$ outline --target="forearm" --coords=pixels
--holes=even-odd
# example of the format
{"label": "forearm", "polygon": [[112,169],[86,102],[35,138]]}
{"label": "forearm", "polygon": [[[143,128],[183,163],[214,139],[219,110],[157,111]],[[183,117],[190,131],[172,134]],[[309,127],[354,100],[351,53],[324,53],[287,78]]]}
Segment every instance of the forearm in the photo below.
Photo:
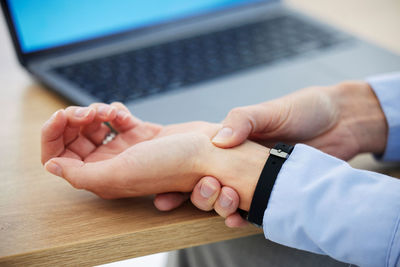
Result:
{"label": "forearm", "polygon": [[264,231],[266,238],[287,246],[322,254],[326,254],[338,260],[364,266],[396,266],[400,249],[399,217],[400,213],[400,181],[396,179],[380,174],[351,168],[347,163],[304,145],[296,145],[295,149],[280,171],[264,215]]}

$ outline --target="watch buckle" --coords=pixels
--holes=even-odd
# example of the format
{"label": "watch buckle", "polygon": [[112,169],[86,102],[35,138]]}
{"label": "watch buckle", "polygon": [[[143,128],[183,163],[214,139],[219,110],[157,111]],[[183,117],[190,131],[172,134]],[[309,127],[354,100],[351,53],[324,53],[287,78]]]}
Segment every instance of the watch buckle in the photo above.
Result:
{"label": "watch buckle", "polygon": [[285,152],[280,149],[271,148],[269,153],[272,155],[285,159],[287,159],[289,156],[289,154]]}

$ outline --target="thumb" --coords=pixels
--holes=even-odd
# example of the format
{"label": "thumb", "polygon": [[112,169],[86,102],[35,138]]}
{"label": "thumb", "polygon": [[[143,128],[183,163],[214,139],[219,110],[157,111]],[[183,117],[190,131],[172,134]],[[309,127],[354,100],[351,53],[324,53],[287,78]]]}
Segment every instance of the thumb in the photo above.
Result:
{"label": "thumb", "polygon": [[268,103],[264,103],[266,104],[261,104],[236,108],[230,111],[225,119],[222,124],[223,126],[212,140],[215,145],[222,148],[228,148],[237,146],[244,142],[250,136],[255,133],[259,133],[265,129],[267,129],[273,120],[273,117],[276,112],[273,112],[273,109],[269,108]]}
{"label": "thumb", "polygon": [[91,190],[95,183],[99,183],[105,176],[108,172],[108,166],[107,161],[96,162],[90,163],[86,163],[82,161],[77,159],[67,158],[54,158],[50,160],[45,163],[45,169],[49,172],[55,175],[63,178],[69,182],[72,186],[78,189],[84,189]]}

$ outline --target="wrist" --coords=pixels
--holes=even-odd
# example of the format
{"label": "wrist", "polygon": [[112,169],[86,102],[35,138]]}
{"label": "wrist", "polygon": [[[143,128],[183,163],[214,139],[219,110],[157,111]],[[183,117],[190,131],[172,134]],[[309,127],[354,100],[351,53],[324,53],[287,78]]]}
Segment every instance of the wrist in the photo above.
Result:
{"label": "wrist", "polygon": [[266,161],[267,161],[269,153],[268,154],[269,149],[254,142],[247,141],[239,146],[229,149],[222,149],[213,146],[213,152],[206,162],[205,170],[207,175],[217,177],[221,184],[235,189],[239,196],[240,200],[239,208],[248,211],[250,207],[254,192],[259,178]]}
{"label": "wrist", "polygon": [[357,141],[359,149],[358,153],[363,153],[368,152],[378,154],[383,153],[385,149],[387,140],[388,128],[387,121],[378,99],[373,90],[368,83],[360,81],[361,82],[348,82],[340,83],[330,91],[335,99],[342,116],[346,122],[349,129]]}

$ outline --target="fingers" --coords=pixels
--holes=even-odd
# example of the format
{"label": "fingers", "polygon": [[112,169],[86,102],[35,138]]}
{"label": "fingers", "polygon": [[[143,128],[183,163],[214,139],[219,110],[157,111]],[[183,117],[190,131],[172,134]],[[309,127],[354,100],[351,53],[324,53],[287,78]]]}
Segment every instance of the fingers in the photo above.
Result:
{"label": "fingers", "polygon": [[141,123],[141,120],[140,120],[132,115],[126,106],[119,102],[115,102],[110,105],[117,110],[116,116],[115,120],[114,120],[110,122],[112,127],[119,132],[124,132],[132,129]]}
{"label": "fingers", "polygon": [[[227,218],[226,222],[228,227],[239,227],[247,225],[246,221],[240,217],[240,216],[236,211],[239,205],[239,196],[233,189],[226,187],[221,188],[221,186],[217,179],[207,176],[200,180],[195,187],[191,195],[191,202],[198,208],[205,211],[215,210],[220,216]],[[158,194],[154,200],[154,204],[156,208],[162,211],[169,211],[181,205],[188,198],[188,194],[180,193],[165,193],[163,194]]]}
{"label": "fingers", "polygon": [[205,211],[209,211],[214,208],[214,204],[218,197],[221,187],[220,183],[215,178],[207,176],[201,179],[196,185],[191,195],[191,202],[198,208]]}
{"label": "fingers", "polygon": [[222,124],[223,124],[222,128],[213,139],[212,142],[217,146],[223,148],[227,148],[236,146],[242,143],[251,135],[272,127],[271,122],[273,122],[277,113],[269,104],[260,104],[256,105],[236,108],[230,111]]}
{"label": "fingers", "polygon": [[212,142],[216,145],[223,148],[227,148],[236,146],[244,142],[253,131],[256,125],[256,122],[254,118],[254,114],[249,112],[249,107],[243,107],[239,108],[236,108],[230,111],[225,119],[222,124],[222,128],[213,139]]}
{"label": "fingers", "polygon": [[[83,159],[97,148],[97,146],[101,145],[104,139],[111,130],[104,122],[109,122],[117,131],[122,132],[132,129],[138,125],[141,121],[132,116],[124,105],[120,103],[114,103],[111,105],[100,103],[95,103],[87,107],[83,107],[71,106],[64,110],[59,110],[46,122],[42,128],[42,141],[41,139],[42,153],[41,160],[43,164],[52,158],[61,156],[66,157]],[[67,149],[69,153],[64,153]]]}
{"label": "fingers", "polygon": [[79,159],[61,157],[50,159],[45,165],[45,169],[49,172],[55,175],[63,178],[69,182],[72,186],[78,189],[85,189],[94,192],[106,192],[107,188],[110,187],[108,183],[115,173],[115,166],[108,161],[102,161],[94,163],[86,163]]}
{"label": "fingers", "polygon": [[226,226],[230,227],[231,228],[243,227],[248,225],[248,222],[244,219],[242,218],[238,212],[236,212],[226,217],[225,222]]}
{"label": "fingers", "polygon": [[69,106],[65,111],[68,119],[68,126],[72,128],[80,127],[87,124],[92,122],[95,116],[96,110],[90,107]]}
{"label": "fingers", "polygon": [[209,211],[213,209],[221,216],[228,219],[228,227],[237,227],[245,225],[245,221],[240,221],[241,217],[236,218],[236,211],[239,206],[239,197],[236,191],[231,188],[227,187],[222,187],[216,178],[208,176],[203,178],[198,182],[193,191],[191,196],[191,200],[194,205],[198,208],[205,211]]}
{"label": "fingers", "polygon": [[62,153],[65,149],[64,145],[63,136],[64,131],[67,124],[67,118],[64,110],[59,110],[53,114],[51,118],[43,125],[41,133],[41,160],[43,164],[51,158],[56,157]]}
{"label": "fingers", "polygon": [[[139,121],[132,116],[124,105],[120,103],[115,103],[111,105],[100,103],[95,103],[87,107],[70,107],[67,109],[68,127],[65,132],[65,142],[69,147],[70,150],[78,154],[83,158],[93,151],[97,146],[102,145],[104,138],[111,132],[110,128],[103,122],[109,122],[114,129],[119,132],[123,132],[131,129],[136,126]],[[86,116],[91,119],[84,120],[79,116],[79,112],[83,113],[82,110],[94,110],[94,116]],[[77,136],[81,133],[81,136]]]}
{"label": "fingers", "polygon": [[161,211],[169,211],[174,209],[180,206],[187,200],[188,200],[190,195],[186,193],[174,192],[172,193],[167,193],[157,194],[153,202],[156,208]]}
{"label": "fingers", "polygon": [[116,119],[117,110],[109,105],[101,103],[95,103],[89,106],[96,111],[94,120],[89,124],[85,125],[81,130],[81,133],[96,146],[101,145],[104,139],[111,131],[109,127],[103,123],[109,121]]}
{"label": "fingers", "polygon": [[66,109],[65,111],[67,118],[67,124],[65,128],[63,133],[65,146],[66,146],[73,142],[79,135],[80,131],[80,127],[90,124],[94,120],[96,111],[92,108],[87,107],[83,107],[71,106]]}
{"label": "fingers", "polygon": [[[45,163],[45,169],[49,172],[55,175],[65,179],[72,185],[76,188],[82,188],[84,187],[80,184],[80,180],[84,180],[85,176],[83,175],[86,174],[82,170],[85,163],[79,159],[74,159],[68,158],[62,157],[64,158],[56,158],[52,159]],[[80,175],[71,175],[71,169],[73,169],[76,173],[78,169],[82,172]],[[82,179],[77,178],[80,176]]]}
{"label": "fingers", "polygon": [[70,107],[65,110],[60,110],[53,114],[53,116],[46,122],[42,128],[41,140],[42,160],[41,158],[43,164],[51,158],[60,156],[65,150],[67,146],[75,141],[79,147],[71,146],[70,152],[74,153],[73,157],[76,158],[76,156],[81,157],[93,149],[93,145],[85,139],[79,139],[80,126],[90,124],[93,120],[95,116],[95,110],[87,107]]}
{"label": "fingers", "polygon": [[214,208],[217,213],[221,216],[225,218],[234,213],[238,209],[239,205],[239,197],[236,191],[229,187],[223,187],[221,190],[220,194],[217,201],[215,203]]}
{"label": "fingers", "polygon": [[162,125],[152,124],[154,123],[143,122],[139,119],[132,115],[125,105],[119,102],[115,102],[110,105],[117,109],[117,113],[116,118],[112,121],[110,121],[111,126],[120,133],[126,133],[124,136],[120,135],[126,143],[132,145],[152,138],[162,129]]}
{"label": "fingers", "polygon": [[96,145],[101,145],[104,139],[110,131],[110,128],[103,123],[106,122],[110,123],[111,127],[118,132],[122,133],[126,131],[131,130],[142,122],[133,116],[129,111],[126,106],[119,102],[115,102],[110,105],[102,103],[95,103],[89,106],[96,111],[95,116],[93,122],[85,126],[81,131],[90,141]]}
{"label": "fingers", "polygon": [[67,124],[63,133],[64,137],[64,144],[65,148],[79,156],[82,160],[84,158],[96,149],[96,144],[92,142],[92,140],[81,134],[81,130],[92,125],[96,124],[95,120],[98,116],[95,108],[91,107],[82,107],[70,106],[65,111],[67,118]]}

